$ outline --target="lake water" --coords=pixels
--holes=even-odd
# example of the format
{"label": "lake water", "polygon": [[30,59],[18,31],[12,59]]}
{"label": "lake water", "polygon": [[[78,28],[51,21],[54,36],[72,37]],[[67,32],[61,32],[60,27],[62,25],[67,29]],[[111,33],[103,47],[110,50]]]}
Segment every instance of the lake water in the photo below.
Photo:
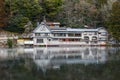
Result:
{"label": "lake water", "polygon": [[45,47],[25,48],[21,48],[7,49],[1,48],[0,51],[0,80],[120,80],[120,48],[118,47],[89,47],[85,46],[87,47]]}

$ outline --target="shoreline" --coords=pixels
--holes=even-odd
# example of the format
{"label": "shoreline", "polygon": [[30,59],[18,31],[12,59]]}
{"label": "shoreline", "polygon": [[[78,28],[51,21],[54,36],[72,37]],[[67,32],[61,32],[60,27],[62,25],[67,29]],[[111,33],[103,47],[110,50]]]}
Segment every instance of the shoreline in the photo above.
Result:
{"label": "shoreline", "polygon": [[9,49],[23,47],[24,48],[28,48],[41,47],[120,47],[120,45],[116,44],[118,45],[113,44],[115,45],[110,44],[112,45],[38,45],[40,46],[36,45],[38,46],[32,45],[33,46],[26,45],[28,46],[22,45],[14,46],[11,48],[10,48],[7,46],[0,46],[0,48],[8,48]]}

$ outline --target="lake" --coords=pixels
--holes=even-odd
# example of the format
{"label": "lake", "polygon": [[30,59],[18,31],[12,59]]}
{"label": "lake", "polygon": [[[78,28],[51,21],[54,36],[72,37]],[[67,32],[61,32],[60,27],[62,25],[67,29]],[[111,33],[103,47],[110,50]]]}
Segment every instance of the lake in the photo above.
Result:
{"label": "lake", "polygon": [[22,48],[22,47],[11,49],[0,48],[0,80],[120,80],[120,48],[118,47],[93,47],[86,46],[82,47],[44,47],[26,48]]}

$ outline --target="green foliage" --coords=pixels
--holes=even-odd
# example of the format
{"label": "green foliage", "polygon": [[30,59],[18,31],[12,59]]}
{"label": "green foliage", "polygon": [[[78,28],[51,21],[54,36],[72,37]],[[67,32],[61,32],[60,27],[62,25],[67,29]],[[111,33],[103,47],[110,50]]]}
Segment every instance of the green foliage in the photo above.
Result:
{"label": "green foliage", "polygon": [[41,5],[43,9],[43,15],[47,16],[49,19],[52,19],[61,11],[63,2],[65,1],[61,0],[43,0],[41,3]]}
{"label": "green foliage", "polygon": [[112,8],[111,15],[107,23],[108,27],[108,29],[111,35],[118,41],[120,41],[120,1],[116,1],[113,5]]}
{"label": "green foliage", "polygon": [[23,33],[24,32],[24,28],[20,28],[16,26],[12,25],[12,26],[5,27],[4,30],[17,33]]}
{"label": "green foliage", "polygon": [[88,3],[95,3],[97,5],[95,6],[101,7],[106,4],[107,4],[108,0],[87,0]]}
{"label": "green foliage", "polygon": [[28,17],[25,17],[21,15],[17,15],[17,16],[12,17],[10,21],[12,22],[10,22],[12,26],[13,25],[16,26],[20,28],[25,28],[23,27],[27,24],[26,23],[30,21]]}
{"label": "green foliage", "polygon": [[13,41],[10,39],[8,39],[7,42],[8,48],[12,48],[13,46]]}
{"label": "green foliage", "polygon": [[38,1],[34,0],[30,1],[32,0],[6,0],[6,10],[9,14],[10,15],[9,18],[9,27],[6,27],[8,28],[4,30],[8,30],[14,32],[23,33],[24,31],[24,27],[29,21],[34,22],[40,14],[42,10],[41,6],[40,6]]}
{"label": "green foliage", "polygon": [[96,4],[98,8],[99,8],[105,5],[106,3],[107,5],[108,0],[96,0]]}
{"label": "green foliage", "polygon": [[32,22],[32,25],[35,25],[36,24],[36,20],[37,22],[40,18],[40,16],[42,20],[44,15],[45,16],[48,18],[54,19],[52,18],[54,17],[60,12],[63,1],[64,0],[31,0],[33,1],[29,0],[5,0],[6,4],[6,12],[8,13],[9,17],[9,27],[8,27],[4,29],[10,31],[14,32],[23,33],[26,29],[26,27],[24,27],[28,22]]}
{"label": "green foliage", "polygon": [[[96,5],[101,4],[102,6],[102,1],[100,4],[98,0],[65,0],[64,4],[63,5],[63,9],[60,13],[58,17],[58,20],[64,24],[66,24],[66,26],[73,27],[80,27],[86,25],[91,26],[89,27],[103,26],[104,24],[103,22],[107,19],[101,14],[104,14],[100,11],[101,9],[101,7],[97,8],[99,7]],[[105,5],[105,1],[104,4],[105,6],[107,3]],[[107,15],[106,13],[105,15]]]}
{"label": "green foliage", "polygon": [[[113,4],[108,0],[31,0],[5,0],[6,4],[6,10],[8,16],[9,14],[9,27],[5,28],[5,30],[8,30],[14,32],[22,33],[28,29],[29,28],[24,27],[28,22],[32,22],[32,24],[35,28],[36,26],[36,21],[41,21],[43,18],[43,16],[46,16],[47,20],[50,21],[58,21],[66,25],[64,26],[71,27],[84,27],[82,26],[87,25],[91,27],[102,26],[104,26],[104,22],[107,20],[109,15],[110,15],[109,10],[110,12],[110,5],[109,7],[108,3]],[[113,19],[116,20],[118,19]],[[115,34],[117,33],[112,33]]]}
{"label": "green foliage", "polygon": [[4,29],[12,32],[20,33],[23,33],[25,29],[24,27],[27,23],[28,22],[30,21],[28,17],[25,17],[21,15],[15,15],[17,16],[13,16],[10,20],[10,22],[9,27],[7,27]]}
{"label": "green foliage", "polygon": [[30,1],[32,0],[6,0],[6,5],[9,5],[10,11],[11,15],[10,13],[11,16],[18,15],[22,15],[31,19],[32,19],[37,16],[41,13],[42,9],[38,2],[35,0]]}

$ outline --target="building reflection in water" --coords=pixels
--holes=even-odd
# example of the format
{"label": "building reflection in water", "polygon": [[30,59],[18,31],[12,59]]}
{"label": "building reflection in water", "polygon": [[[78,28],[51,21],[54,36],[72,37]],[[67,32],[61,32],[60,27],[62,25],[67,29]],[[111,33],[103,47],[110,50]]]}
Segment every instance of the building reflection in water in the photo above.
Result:
{"label": "building reflection in water", "polygon": [[97,63],[104,63],[106,60],[107,55],[107,51],[105,47],[80,47],[79,48],[77,47],[71,48],[73,47],[68,48],[64,47],[66,48],[61,48],[62,47],[58,48],[36,48],[33,50],[34,54],[33,59],[34,61],[39,67],[44,68],[58,68],[61,66],[59,65],[66,64],[79,64],[83,63],[81,64]]}
{"label": "building reflection in water", "polygon": [[25,58],[29,58],[33,59],[33,60],[38,67],[43,69],[52,68],[58,68],[61,66],[59,65],[66,64],[85,64],[85,65],[93,63],[103,63],[107,61],[108,53],[114,53],[116,50],[116,48],[99,47],[68,47],[70,48],[66,47],[41,47],[37,48],[24,48],[8,49],[0,49],[0,60],[9,59],[18,58],[20,57]]}

